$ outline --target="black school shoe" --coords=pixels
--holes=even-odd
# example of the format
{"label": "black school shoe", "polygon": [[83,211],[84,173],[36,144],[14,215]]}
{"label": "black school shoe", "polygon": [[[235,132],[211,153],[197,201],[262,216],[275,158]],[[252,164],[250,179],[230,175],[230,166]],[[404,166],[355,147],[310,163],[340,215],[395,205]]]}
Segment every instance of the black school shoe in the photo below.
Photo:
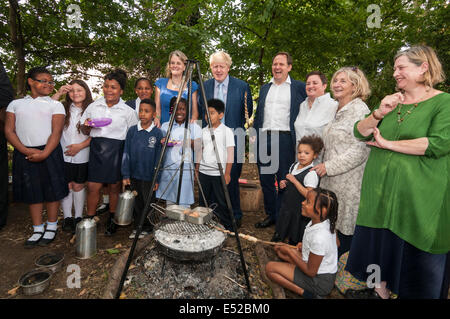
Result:
{"label": "black school shoe", "polygon": [[27,240],[25,243],[25,248],[31,248],[36,247],[42,238],[44,234],[44,232],[33,232],[33,236],[35,234],[40,234],[40,238],[38,240],[34,241]]}
{"label": "black school shoe", "polygon": [[72,217],[68,217],[63,220],[62,230],[65,232],[72,232],[74,227],[74,218]]}
{"label": "black school shoe", "polygon": [[46,246],[48,245],[55,240],[57,232],[57,230],[52,230],[46,229],[45,232],[51,232],[55,233],[54,237],[51,239],[47,239],[42,237],[39,242],[38,245],[41,246]]}
{"label": "black school shoe", "polygon": [[272,237],[271,242],[279,242],[283,241],[283,240],[280,235],[276,232],[275,232]]}
{"label": "black school shoe", "polygon": [[113,220],[114,214],[110,213],[110,216],[108,216],[108,219],[106,223],[106,228],[105,235],[108,236],[112,236],[117,230],[117,226],[114,222]]}
{"label": "black school shoe", "polygon": [[348,299],[382,299],[374,289],[366,288],[367,289],[360,290],[348,289],[345,294],[345,298]]}
{"label": "black school shoe", "polygon": [[266,217],[263,221],[256,223],[255,226],[257,228],[266,228],[272,225],[275,225],[275,221],[273,221],[270,217]]}

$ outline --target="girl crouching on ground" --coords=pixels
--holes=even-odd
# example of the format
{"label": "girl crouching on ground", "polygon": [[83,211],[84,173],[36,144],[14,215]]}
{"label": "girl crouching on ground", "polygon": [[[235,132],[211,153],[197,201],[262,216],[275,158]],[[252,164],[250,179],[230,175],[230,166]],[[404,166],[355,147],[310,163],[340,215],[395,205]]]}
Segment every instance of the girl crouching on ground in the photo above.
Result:
{"label": "girl crouching on ground", "polygon": [[269,279],[294,292],[302,296],[307,299],[318,298],[328,295],[334,287],[335,278],[337,270],[337,247],[336,240],[335,225],[337,218],[338,204],[336,196],[333,192],[323,189],[317,188],[308,192],[305,200],[302,204],[302,215],[311,218],[311,220],[306,227],[302,242],[297,244],[297,249],[292,248],[282,245],[276,245],[275,250],[280,258],[287,262],[269,262],[266,266],[266,273]]}

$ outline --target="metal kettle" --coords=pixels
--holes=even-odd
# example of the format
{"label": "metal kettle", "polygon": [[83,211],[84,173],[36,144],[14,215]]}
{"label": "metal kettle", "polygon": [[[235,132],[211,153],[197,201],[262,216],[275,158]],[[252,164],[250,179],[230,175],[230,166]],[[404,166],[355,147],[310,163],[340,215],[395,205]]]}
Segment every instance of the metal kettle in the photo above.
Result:
{"label": "metal kettle", "polygon": [[96,254],[97,246],[97,223],[95,219],[86,218],[79,222],[76,227],[76,257],[82,259],[86,259],[90,258]]}
{"label": "metal kettle", "polygon": [[131,224],[133,220],[133,214],[135,199],[137,195],[137,191],[131,191],[131,187],[128,185],[125,186],[125,191],[119,195],[116,211],[113,219],[114,223],[121,226],[125,226]]}

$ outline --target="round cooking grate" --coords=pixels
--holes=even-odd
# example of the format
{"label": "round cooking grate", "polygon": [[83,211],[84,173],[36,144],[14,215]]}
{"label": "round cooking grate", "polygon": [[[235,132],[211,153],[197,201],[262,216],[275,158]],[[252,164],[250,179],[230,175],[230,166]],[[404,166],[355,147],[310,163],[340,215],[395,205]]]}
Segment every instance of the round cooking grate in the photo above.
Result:
{"label": "round cooking grate", "polygon": [[[184,221],[180,221],[169,219],[163,221],[158,225],[157,230],[163,231],[171,234],[184,235],[188,235],[203,234],[215,231],[206,224],[194,224]],[[215,222],[210,222],[209,224],[215,225]]]}

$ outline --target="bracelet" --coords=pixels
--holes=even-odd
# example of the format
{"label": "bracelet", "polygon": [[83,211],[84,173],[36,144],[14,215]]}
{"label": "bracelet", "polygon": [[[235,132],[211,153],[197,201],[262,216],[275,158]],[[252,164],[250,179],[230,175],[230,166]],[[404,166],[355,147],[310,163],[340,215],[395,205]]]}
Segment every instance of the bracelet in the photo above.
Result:
{"label": "bracelet", "polygon": [[378,118],[375,114],[375,112],[376,110],[372,112],[372,115],[374,118],[375,119],[378,121],[382,120],[384,117],[385,116],[379,117]]}

